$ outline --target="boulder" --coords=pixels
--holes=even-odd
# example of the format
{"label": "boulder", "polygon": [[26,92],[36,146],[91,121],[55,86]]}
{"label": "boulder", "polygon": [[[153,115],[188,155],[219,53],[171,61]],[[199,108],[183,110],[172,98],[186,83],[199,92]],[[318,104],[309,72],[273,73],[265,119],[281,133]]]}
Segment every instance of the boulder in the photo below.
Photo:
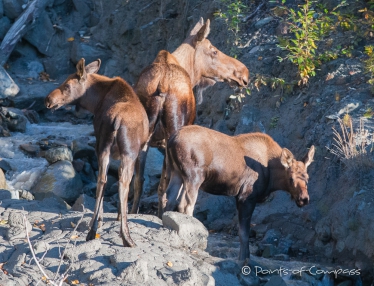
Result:
{"label": "boulder", "polygon": [[69,148],[62,146],[60,147],[52,148],[46,151],[44,155],[45,159],[51,164],[52,164],[58,161],[64,161],[64,160],[72,162],[73,161],[73,157],[72,152]]}
{"label": "boulder", "polygon": [[15,82],[13,80],[8,74],[3,67],[0,66],[0,82],[2,83],[0,86],[0,99],[2,99],[8,97],[13,97],[18,94],[19,90],[19,88]]}
{"label": "boulder", "polygon": [[162,217],[163,226],[170,229],[175,230],[179,236],[184,242],[188,247],[195,248],[206,249],[207,245],[207,239],[209,234],[208,231],[202,223],[194,217],[179,213],[175,212],[165,212]]}
{"label": "boulder", "polygon": [[194,216],[210,229],[213,228],[217,228],[215,221],[223,218],[228,219],[232,219],[236,214],[236,206],[234,197],[220,196],[213,195],[203,192],[199,192],[198,198],[196,203],[194,212]]}
{"label": "boulder", "polygon": [[85,18],[89,16],[91,12],[91,10],[89,6],[89,3],[92,1],[77,0],[73,0],[73,3],[75,8],[80,14],[81,15]]}
{"label": "boulder", "polygon": [[88,64],[98,59],[99,58],[103,61],[108,60],[109,56],[105,50],[83,43],[79,41],[74,41],[73,44],[70,57],[71,61],[75,64],[82,58],[85,58],[86,64]]}
{"label": "boulder", "polygon": [[49,48],[50,41],[54,35],[55,31],[54,30],[53,25],[47,13],[43,12],[35,21],[35,26],[25,34],[24,38],[31,44],[41,53],[45,55],[50,56],[53,54],[53,50]]}
{"label": "boulder", "polygon": [[19,199],[19,192],[17,191],[11,191],[3,189],[0,189],[0,202],[1,200],[10,199]]}
{"label": "boulder", "polygon": [[49,166],[46,171],[41,177],[37,184],[31,190],[37,200],[41,200],[47,197],[56,196],[61,198],[69,203],[73,203],[79,196],[82,192],[83,185],[80,177],[75,171],[73,167],[71,162],[65,160],[63,161],[59,161]]}
{"label": "boulder", "polygon": [[[11,26],[11,22],[9,18],[7,17],[3,17],[1,18],[0,19],[0,39],[3,39],[10,28]],[[0,3],[0,7],[1,9],[1,5]],[[1,4],[1,0],[0,2]]]}
{"label": "boulder", "polygon": [[27,4],[28,1],[26,0],[3,0],[3,7],[5,16],[6,16],[11,19],[14,19],[18,17],[23,11],[22,5]]}
{"label": "boulder", "polygon": [[15,132],[20,132],[24,133],[26,131],[26,127],[28,122],[27,118],[24,116],[22,111],[18,109],[9,107],[0,107],[0,111],[4,116],[7,127],[10,131]]}
{"label": "boulder", "polygon": [[0,0],[0,18],[3,17],[4,12],[3,1],[4,0]]}
{"label": "boulder", "polygon": [[6,173],[8,171],[12,170],[12,169],[9,163],[5,160],[1,158],[0,159],[0,170],[1,168],[3,172]]}

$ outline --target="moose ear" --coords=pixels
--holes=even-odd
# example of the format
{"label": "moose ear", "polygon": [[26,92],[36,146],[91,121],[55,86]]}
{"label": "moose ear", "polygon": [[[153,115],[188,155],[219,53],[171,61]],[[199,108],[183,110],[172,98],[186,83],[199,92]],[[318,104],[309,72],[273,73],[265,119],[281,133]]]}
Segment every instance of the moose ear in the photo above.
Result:
{"label": "moose ear", "polygon": [[101,63],[101,61],[102,60],[98,59],[97,60],[87,65],[85,68],[86,73],[89,74],[97,73],[99,71]]}
{"label": "moose ear", "polygon": [[203,40],[209,35],[210,31],[210,21],[209,18],[206,22],[200,29],[197,33],[196,36],[195,41],[201,41]]}
{"label": "moose ear", "polygon": [[315,153],[315,149],[314,145],[312,145],[309,150],[307,154],[305,156],[302,161],[304,162],[305,166],[306,169],[313,161],[313,158]]}
{"label": "moose ear", "polygon": [[189,36],[195,36],[204,24],[204,19],[201,17],[199,21],[196,24],[192,30],[190,31]]}
{"label": "moose ear", "polygon": [[292,161],[294,158],[293,154],[287,148],[283,148],[282,151],[280,159],[282,165],[286,168],[290,168],[292,164]]}
{"label": "moose ear", "polygon": [[85,80],[86,78],[86,74],[87,76],[85,68],[85,62],[84,58],[81,58],[77,64],[76,66],[77,70],[77,74],[79,78],[79,80]]}

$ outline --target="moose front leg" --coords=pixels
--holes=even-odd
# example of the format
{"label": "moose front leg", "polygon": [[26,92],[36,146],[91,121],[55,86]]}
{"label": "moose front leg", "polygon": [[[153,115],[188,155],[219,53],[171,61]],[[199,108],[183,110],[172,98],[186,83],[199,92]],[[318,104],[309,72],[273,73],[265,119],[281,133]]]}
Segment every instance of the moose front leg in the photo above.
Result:
{"label": "moose front leg", "polygon": [[239,221],[239,234],[240,244],[239,261],[243,261],[250,258],[249,243],[250,227],[251,219],[254,209],[256,205],[256,202],[251,200],[239,201],[237,198],[237,206]]}
{"label": "moose front leg", "polygon": [[107,179],[107,175],[106,174],[109,163],[109,152],[107,151],[101,153],[99,157],[99,171],[97,184],[96,195],[96,201],[95,206],[94,213],[89,225],[90,226],[90,230],[86,238],[87,241],[95,239],[96,235],[97,229],[101,227],[103,216],[103,205],[104,187],[106,183]]}

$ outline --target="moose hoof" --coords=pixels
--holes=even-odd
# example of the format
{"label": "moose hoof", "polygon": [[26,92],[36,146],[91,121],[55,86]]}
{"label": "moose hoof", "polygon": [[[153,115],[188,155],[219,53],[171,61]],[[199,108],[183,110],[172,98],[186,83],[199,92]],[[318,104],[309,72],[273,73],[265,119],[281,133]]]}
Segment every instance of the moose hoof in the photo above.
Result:
{"label": "moose hoof", "polygon": [[136,247],[136,245],[131,238],[125,239],[126,238],[122,238],[123,243],[124,247],[132,247],[130,248]]}
{"label": "moose hoof", "polygon": [[94,240],[96,237],[96,232],[91,229],[88,234],[86,238],[86,241]]}

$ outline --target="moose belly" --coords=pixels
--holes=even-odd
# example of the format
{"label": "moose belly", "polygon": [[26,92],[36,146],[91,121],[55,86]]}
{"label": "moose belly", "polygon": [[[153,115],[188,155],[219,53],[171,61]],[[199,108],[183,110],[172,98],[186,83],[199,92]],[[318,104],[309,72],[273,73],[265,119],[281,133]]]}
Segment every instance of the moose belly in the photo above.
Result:
{"label": "moose belly", "polygon": [[237,180],[233,179],[229,180],[220,180],[216,178],[209,178],[201,185],[200,189],[208,193],[216,195],[232,196],[236,196],[238,192],[237,184]]}

